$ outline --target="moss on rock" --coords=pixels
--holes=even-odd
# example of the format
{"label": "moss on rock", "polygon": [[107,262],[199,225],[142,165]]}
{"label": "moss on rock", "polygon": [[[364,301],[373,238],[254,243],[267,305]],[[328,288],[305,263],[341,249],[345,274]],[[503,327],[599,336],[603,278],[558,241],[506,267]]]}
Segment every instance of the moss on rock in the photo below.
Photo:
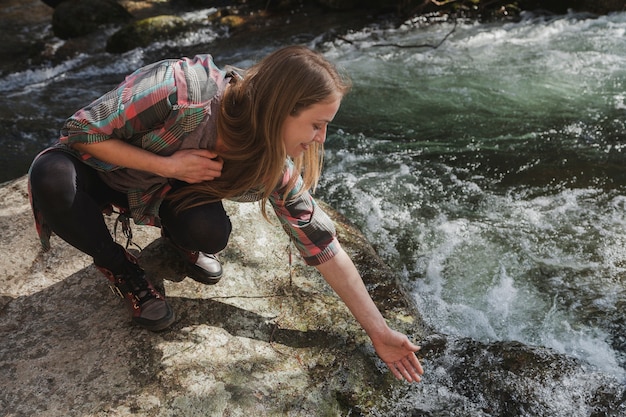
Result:
{"label": "moss on rock", "polygon": [[161,15],[136,21],[125,26],[111,36],[108,41],[106,47],[106,51],[112,53],[121,53],[139,47],[144,47],[149,45],[156,41],[169,39],[183,33],[187,27],[184,20],[180,17],[169,15]]}

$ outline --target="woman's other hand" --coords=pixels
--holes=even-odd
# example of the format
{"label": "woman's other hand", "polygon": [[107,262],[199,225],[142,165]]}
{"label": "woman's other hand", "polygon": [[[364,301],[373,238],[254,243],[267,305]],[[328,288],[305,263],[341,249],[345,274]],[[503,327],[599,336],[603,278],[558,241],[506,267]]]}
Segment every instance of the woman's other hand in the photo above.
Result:
{"label": "woman's other hand", "polygon": [[220,176],[223,165],[223,161],[216,153],[203,149],[189,149],[177,151],[168,158],[169,172],[168,177],[173,178],[190,183],[199,183],[205,181],[210,181]]}

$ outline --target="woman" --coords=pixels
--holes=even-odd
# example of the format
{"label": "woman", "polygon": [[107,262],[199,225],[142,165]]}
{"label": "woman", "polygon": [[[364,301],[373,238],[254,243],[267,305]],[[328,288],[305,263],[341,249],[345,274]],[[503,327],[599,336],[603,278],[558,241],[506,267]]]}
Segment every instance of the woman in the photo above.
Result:
{"label": "woman", "polygon": [[309,192],[318,182],[327,126],[334,117],[350,85],[322,55],[300,46],[290,46],[274,52],[241,75],[234,71],[218,68],[208,54],[186,59],[160,61],[137,70],[116,88],[77,112],[65,122],[58,144],[44,151],[34,159],[29,176],[30,195],[39,235],[46,249],[52,232],[94,259],[94,263],[105,275],[130,308],[134,322],[152,331],[164,330],[175,321],[175,315],[163,295],[156,291],[135,258],[113,240],[101,213],[111,213],[113,206],[132,217],[135,223],[161,227],[162,233],[187,260],[190,278],[212,285],[221,279],[222,269],[216,254],[226,247],[231,231],[231,224],[221,200],[259,201],[264,215],[268,201],[307,264],[316,266],[368,334],[377,352],[397,378],[418,382],[423,371],[414,353],[419,349],[404,335],[389,328],[370,297],[353,263],[337,242],[333,221],[316,205]]}

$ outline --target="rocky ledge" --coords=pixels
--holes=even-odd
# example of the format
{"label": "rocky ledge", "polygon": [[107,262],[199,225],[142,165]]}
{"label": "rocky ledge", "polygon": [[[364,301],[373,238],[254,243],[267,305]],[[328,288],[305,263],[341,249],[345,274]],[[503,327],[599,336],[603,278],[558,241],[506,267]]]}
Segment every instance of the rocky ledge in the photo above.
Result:
{"label": "rocky ledge", "polygon": [[[178,317],[172,328],[155,334],[132,325],[119,298],[113,296],[103,276],[87,257],[54,236],[50,252],[42,252],[34,228],[28,201],[25,177],[0,186],[1,269],[0,282],[0,408],[5,416],[99,416],[103,415],[180,416],[346,415],[351,410],[366,411],[389,395],[397,383],[377,358],[365,333],[314,268],[304,265],[295,253],[290,258],[289,241],[279,225],[264,221],[256,204],[227,204],[235,232],[223,255],[225,277],[216,286],[204,286],[185,277],[179,260],[163,245],[157,228],[134,226],[134,240],[142,249],[137,251],[141,264],[165,291]],[[337,219],[343,245],[356,258],[376,301],[392,325],[419,339],[419,323],[395,284],[393,276],[355,229]]]}

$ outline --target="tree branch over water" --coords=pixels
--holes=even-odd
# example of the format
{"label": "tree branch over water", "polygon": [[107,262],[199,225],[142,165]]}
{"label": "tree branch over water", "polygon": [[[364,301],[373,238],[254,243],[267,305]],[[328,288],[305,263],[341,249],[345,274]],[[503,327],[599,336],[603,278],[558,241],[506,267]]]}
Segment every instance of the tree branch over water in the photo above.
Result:
{"label": "tree branch over water", "polygon": [[[371,45],[374,47],[385,47],[390,46],[400,48],[429,48],[436,49],[440,46],[455,32],[457,25],[457,21],[455,18],[453,28],[436,44],[409,44],[387,43],[378,43]],[[355,44],[351,41],[342,36],[339,36],[338,39],[342,40],[350,44]]]}

